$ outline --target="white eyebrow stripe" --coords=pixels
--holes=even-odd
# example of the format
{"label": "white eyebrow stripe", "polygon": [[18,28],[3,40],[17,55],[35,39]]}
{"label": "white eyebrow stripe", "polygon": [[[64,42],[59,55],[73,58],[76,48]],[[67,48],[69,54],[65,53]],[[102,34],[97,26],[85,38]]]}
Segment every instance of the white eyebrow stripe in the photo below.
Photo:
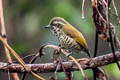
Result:
{"label": "white eyebrow stripe", "polygon": [[65,25],[65,24],[61,22],[55,21],[54,24],[60,24]]}

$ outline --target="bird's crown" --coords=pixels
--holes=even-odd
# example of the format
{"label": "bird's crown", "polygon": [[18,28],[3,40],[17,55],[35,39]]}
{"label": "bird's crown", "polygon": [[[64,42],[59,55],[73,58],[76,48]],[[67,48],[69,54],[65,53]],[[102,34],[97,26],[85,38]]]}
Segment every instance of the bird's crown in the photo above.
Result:
{"label": "bird's crown", "polygon": [[55,17],[51,19],[49,23],[49,25],[54,26],[58,24],[64,25],[68,23],[64,18],[59,17]]}

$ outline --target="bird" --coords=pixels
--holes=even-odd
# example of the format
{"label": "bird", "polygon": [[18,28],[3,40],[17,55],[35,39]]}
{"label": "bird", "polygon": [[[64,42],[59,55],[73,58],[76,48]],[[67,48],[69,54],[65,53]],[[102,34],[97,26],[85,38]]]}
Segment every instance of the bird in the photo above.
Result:
{"label": "bird", "polygon": [[81,32],[74,27],[63,18],[59,17],[53,17],[50,21],[48,25],[44,27],[50,30],[54,35],[56,35],[59,41],[61,46],[65,49],[69,51],[68,52],[71,54],[72,53],[78,53],[82,51],[88,54],[87,55],[89,58],[90,56],[91,58],[90,53],[88,49],[88,45],[84,37]]}

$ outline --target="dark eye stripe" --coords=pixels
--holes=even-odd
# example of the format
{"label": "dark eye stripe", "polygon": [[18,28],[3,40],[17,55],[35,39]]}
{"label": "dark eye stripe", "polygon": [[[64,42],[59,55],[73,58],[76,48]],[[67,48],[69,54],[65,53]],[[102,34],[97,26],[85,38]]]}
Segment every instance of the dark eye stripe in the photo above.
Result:
{"label": "dark eye stripe", "polygon": [[53,26],[57,26],[57,24],[50,24]]}

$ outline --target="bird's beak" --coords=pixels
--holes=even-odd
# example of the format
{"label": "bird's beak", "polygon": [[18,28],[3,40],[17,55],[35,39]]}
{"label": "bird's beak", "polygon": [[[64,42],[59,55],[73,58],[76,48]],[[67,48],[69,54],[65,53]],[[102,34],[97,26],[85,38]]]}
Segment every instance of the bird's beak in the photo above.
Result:
{"label": "bird's beak", "polygon": [[50,25],[46,25],[48,26],[45,26],[45,28],[50,29]]}

